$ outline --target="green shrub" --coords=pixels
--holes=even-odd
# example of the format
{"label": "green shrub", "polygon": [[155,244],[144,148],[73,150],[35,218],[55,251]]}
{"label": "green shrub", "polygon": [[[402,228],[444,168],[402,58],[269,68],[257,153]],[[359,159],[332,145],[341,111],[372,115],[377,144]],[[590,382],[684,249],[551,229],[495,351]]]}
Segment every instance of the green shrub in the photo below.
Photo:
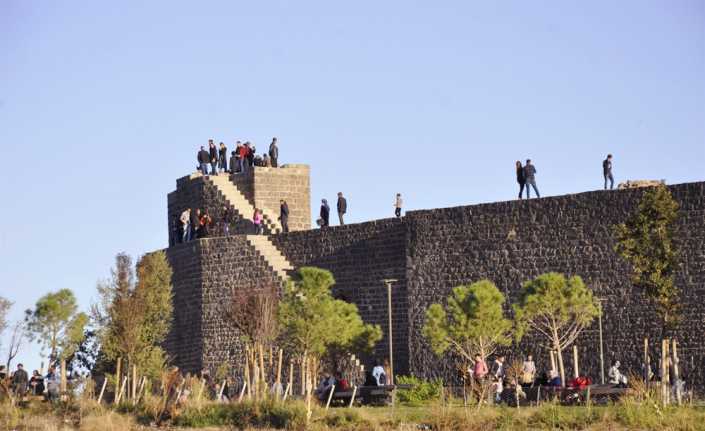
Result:
{"label": "green shrub", "polygon": [[428,381],[412,376],[396,376],[396,383],[402,385],[411,385],[411,389],[399,389],[397,392],[397,399],[401,402],[410,405],[419,405],[425,402],[439,400],[441,396],[443,385],[442,380],[436,379]]}
{"label": "green shrub", "polygon": [[304,406],[299,403],[284,403],[273,401],[264,401],[256,402],[248,402],[225,404],[208,404],[200,408],[190,407],[181,412],[174,420],[174,425],[187,427],[232,426],[239,429],[266,427],[278,429],[304,429],[306,418],[306,411]]}

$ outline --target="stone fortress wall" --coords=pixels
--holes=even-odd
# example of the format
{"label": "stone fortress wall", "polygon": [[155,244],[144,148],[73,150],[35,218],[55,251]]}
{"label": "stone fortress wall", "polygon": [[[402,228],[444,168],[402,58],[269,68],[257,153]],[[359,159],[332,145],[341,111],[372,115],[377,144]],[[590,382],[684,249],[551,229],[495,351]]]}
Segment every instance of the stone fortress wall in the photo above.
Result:
{"label": "stone fortress wall", "polygon": [[[393,288],[393,332],[395,373],[429,377],[440,376],[452,381],[456,376],[451,358],[437,359],[421,335],[425,309],[431,302],[443,302],[453,287],[488,277],[513,301],[523,281],[550,270],[581,276],[603,301],[604,348],[606,365],[618,358],[625,368],[639,373],[645,335],[655,344],[661,335],[653,308],[629,282],[629,268],[613,251],[612,226],[624,220],[637,207],[643,188],[605,192],[601,191],[523,201],[514,201],[410,212],[400,219],[386,219],[319,230],[308,230],[302,223],[300,231],[254,238],[244,235],[204,239],[166,249],[174,270],[175,326],[166,344],[177,365],[189,371],[216,367],[225,360],[238,361],[241,347],[222,313],[232,289],[257,289],[269,285],[282,286],[291,270],[304,265],[330,269],[337,281],[333,294],[357,305],[363,320],[381,325],[385,338],[376,346],[375,357],[387,358],[387,291],[382,279],[398,279]],[[684,374],[702,390],[705,386],[705,182],[669,186],[682,208],[676,241],[682,253],[682,266],[676,280],[682,291],[684,319],[677,335]],[[228,203],[217,186],[198,176],[177,181],[177,190],[169,196],[169,211],[185,205],[218,207]],[[578,339],[581,372],[599,381],[597,322]],[[230,181],[250,199],[257,200],[257,178],[264,189],[269,172],[255,170],[252,192],[241,177]],[[547,352],[538,349],[536,338],[526,338],[514,352],[534,353],[540,368],[547,363]],[[287,198],[291,202],[310,202],[301,196]],[[299,184],[308,191],[308,179]],[[279,202],[276,193],[266,199]],[[308,205],[300,211],[311,214]],[[571,361],[566,357],[567,375]],[[655,348],[650,355],[657,362]]]}

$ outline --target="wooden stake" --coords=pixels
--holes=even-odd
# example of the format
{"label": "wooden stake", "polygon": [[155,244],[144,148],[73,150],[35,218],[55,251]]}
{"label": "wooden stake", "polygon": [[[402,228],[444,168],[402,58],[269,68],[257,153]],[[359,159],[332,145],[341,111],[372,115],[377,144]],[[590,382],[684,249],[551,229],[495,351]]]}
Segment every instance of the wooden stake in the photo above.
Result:
{"label": "wooden stake", "polygon": [[146,384],[146,376],[144,376],[140,379],[139,388],[138,386],[137,396],[133,404],[137,404],[141,398],[142,394],[144,391]]}
{"label": "wooden stake", "polygon": [[306,395],[306,375],[307,361],[306,352],[304,352],[304,353],[301,360],[301,395],[304,396]]}
{"label": "wooden stake", "polygon": [[137,379],[137,366],[133,364],[132,377],[132,397],[131,395],[132,400],[135,400],[137,395],[137,388],[138,384]]}
{"label": "wooden stake", "polygon": [[291,390],[291,382],[289,382],[286,387],[282,400],[285,401],[287,397]]}
{"label": "wooden stake", "polygon": [[332,385],[331,388],[327,401],[325,409],[327,411],[329,408],[332,398],[335,389],[335,385]]}
{"label": "wooden stake", "polygon": [[120,401],[122,397],[122,395],[125,390],[128,378],[127,376],[123,376],[123,381],[121,386],[119,386],[119,390],[117,395],[114,401],[114,404],[119,404]]}
{"label": "wooden stake", "polygon": [[672,358],[674,378],[675,384],[676,399],[678,406],[682,405],[682,395],[680,390],[679,377],[679,361],[677,351],[677,342],[674,338],[672,341]]}
{"label": "wooden stake", "polygon": [[117,360],[116,371],[116,391],[119,391],[121,379],[121,359],[120,356]]}
{"label": "wooden stake", "polygon": [[576,345],[573,345],[573,357],[574,377],[576,380],[579,376],[578,355],[578,350]]}
{"label": "wooden stake", "polygon": [[245,381],[241,390],[238,400],[238,402],[241,402],[243,398],[245,391],[248,385],[247,386],[247,381]]}
{"label": "wooden stake", "polygon": [[281,394],[281,373],[282,369],[283,351],[282,349],[279,349],[278,354],[278,361],[277,365],[276,378],[275,388],[277,399]]}
{"label": "wooden stake", "polygon": [[[244,394],[245,388],[248,388],[248,383],[249,383],[250,379],[250,373],[249,358],[247,353],[245,358],[246,360],[244,371],[244,382],[242,390]],[[250,392],[248,389],[248,390],[248,396]]]}
{"label": "wooden stake", "polygon": [[349,408],[351,408],[353,407],[356,394],[357,390],[357,386],[356,384],[353,388],[353,391],[349,405]]}
{"label": "wooden stake", "polygon": [[224,379],[221,385],[220,392],[219,390],[217,401],[221,401],[222,399],[224,390],[226,385],[227,379]]}
{"label": "wooden stake", "polygon": [[97,403],[100,404],[102,400],[103,395],[107,384],[108,379],[105,375],[101,390],[100,391],[98,399],[97,398]]}
{"label": "wooden stake", "polygon": [[260,383],[261,381],[263,387],[266,387],[265,367],[264,364],[264,356],[263,345],[259,343],[259,349],[260,371]]}
{"label": "wooden stake", "polygon": [[61,396],[63,397],[67,390],[67,386],[66,365],[66,360],[62,358],[60,365],[61,369],[60,388]]}
{"label": "wooden stake", "polygon": [[644,338],[644,354],[643,358],[644,370],[644,376],[643,376],[645,384],[648,387],[650,368],[649,364],[648,345],[648,338]]}
{"label": "wooden stake", "polygon": [[293,392],[293,381],[294,367],[294,363],[293,359],[290,359],[288,382],[287,387],[289,391]]}

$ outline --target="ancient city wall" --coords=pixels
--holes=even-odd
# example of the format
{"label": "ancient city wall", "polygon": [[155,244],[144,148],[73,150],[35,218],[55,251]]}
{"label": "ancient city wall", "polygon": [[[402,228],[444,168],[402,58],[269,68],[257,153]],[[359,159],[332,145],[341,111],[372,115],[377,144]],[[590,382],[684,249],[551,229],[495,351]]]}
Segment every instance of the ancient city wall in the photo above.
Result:
{"label": "ancient city wall", "polygon": [[[526,201],[516,201],[413,212],[407,215],[408,249],[407,281],[409,302],[410,370],[417,375],[451,377],[456,375],[450,360],[439,361],[420,334],[426,307],[445,298],[453,287],[485,278],[492,280],[510,299],[515,300],[523,282],[542,273],[552,271],[579,275],[603,302],[604,314],[603,324],[606,366],[618,358],[624,367],[638,373],[642,362],[643,337],[650,337],[653,345],[660,340],[661,332],[653,307],[629,281],[629,266],[613,252],[612,226],[625,220],[636,208],[644,189],[607,192],[592,192]],[[677,285],[683,289],[684,316],[683,323],[676,335],[680,343],[680,354],[686,375],[704,387],[705,339],[705,182],[671,186],[671,191],[682,206],[677,243],[682,253],[683,266],[677,277]],[[599,346],[596,322],[578,341],[581,371],[599,380]],[[541,368],[545,367],[548,360],[545,351],[537,349],[536,337],[523,342],[521,351],[535,353]],[[655,348],[651,353],[654,363],[658,356]],[[565,364],[572,364],[568,352]]]}

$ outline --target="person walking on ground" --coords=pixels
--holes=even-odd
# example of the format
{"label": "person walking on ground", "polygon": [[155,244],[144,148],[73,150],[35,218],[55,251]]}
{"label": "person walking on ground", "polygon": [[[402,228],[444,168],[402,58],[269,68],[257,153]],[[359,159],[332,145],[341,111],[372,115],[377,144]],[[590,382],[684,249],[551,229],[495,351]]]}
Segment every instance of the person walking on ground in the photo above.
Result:
{"label": "person walking on ground", "polygon": [[208,175],[208,170],[207,166],[209,161],[209,153],[205,150],[203,146],[201,146],[199,151],[197,155],[197,160],[199,164],[199,169],[203,176]]}
{"label": "person walking on ground", "polygon": [[219,172],[223,172],[224,173],[228,171],[227,166],[228,168],[227,159],[227,148],[223,142],[220,142],[219,151],[218,150],[219,156]]}
{"label": "person walking on ground", "polygon": [[269,151],[268,151],[270,159],[271,159],[271,166],[275,168],[278,167],[278,153],[277,138],[273,136],[272,142],[269,147]]}
{"label": "person walking on ground", "polygon": [[401,217],[401,213],[402,209],[403,201],[400,193],[398,193],[397,192],[394,206],[395,208],[395,215],[397,218]]}
{"label": "person walking on ground", "polygon": [[606,159],[603,162],[604,189],[607,190],[607,182],[609,178],[610,184],[610,190],[613,190],[614,180],[612,172],[612,155],[608,154]]}
{"label": "person walking on ground", "polygon": [[217,169],[217,165],[219,157],[218,156],[218,152],[217,148],[212,139],[210,140],[209,141],[209,158],[211,166],[211,175],[217,175],[218,173]]}
{"label": "person walking on ground", "polygon": [[322,202],[320,210],[320,224],[321,228],[329,226],[329,222],[330,208],[326,199],[322,199]]}
{"label": "person walking on ground", "polygon": [[[522,200],[522,196],[526,181],[525,178],[524,169],[520,161],[516,161],[516,173],[517,181],[519,185],[520,188],[518,198]],[[527,189],[527,194],[528,192],[528,187]]]}
{"label": "person walking on ground", "polygon": [[261,209],[255,208],[253,216],[253,222],[255,229],[255,234],[260,235],[262,235],[264,231],[263,228],[263,217]]}
{"label": "person walking on ground", "polygon": [[346,214],[347,210],[347,202],[345,198],[343,196],[342,192],[340,192],[336,195],[338,196],[337,205],[337,210],[339,218],[339,222],[341,226],[344,225],[344,215]]}
{"label": "person walking on ground", "polygon": [[279,219],[282,227],[282,231],[285,233],[289,232],[288,223],[289,209],[287,204],[285,200],[280,200],[280,215]]}
{"label": "person walking on ground", "polygon": [[183,235],[181,242],[187,242],[191,240],[191,230],[192,228],[190,223],[191,215],[191,210],[192,209],[188,208],[182,212],[180,216],[180,221],[182,225]]}
{"label": "person walking on ground", "polygon": [[22,400],[26,394],[28,386],[29,378],[28,374],[24,369],[21,363],[17,365],[17,369],[12,377],[12,388],[15,396]]}
{"label": "person walking on ground", "polygon": [[537,198],[540,198],[540,195],[536,185],[535,179],[535,175],[537,171],[534,165],[532,164],[530,159],[527,159],[524,168],[524,173],[526,192],[527,199],[530,198],[529,184],[532,186],[536,194]]}

